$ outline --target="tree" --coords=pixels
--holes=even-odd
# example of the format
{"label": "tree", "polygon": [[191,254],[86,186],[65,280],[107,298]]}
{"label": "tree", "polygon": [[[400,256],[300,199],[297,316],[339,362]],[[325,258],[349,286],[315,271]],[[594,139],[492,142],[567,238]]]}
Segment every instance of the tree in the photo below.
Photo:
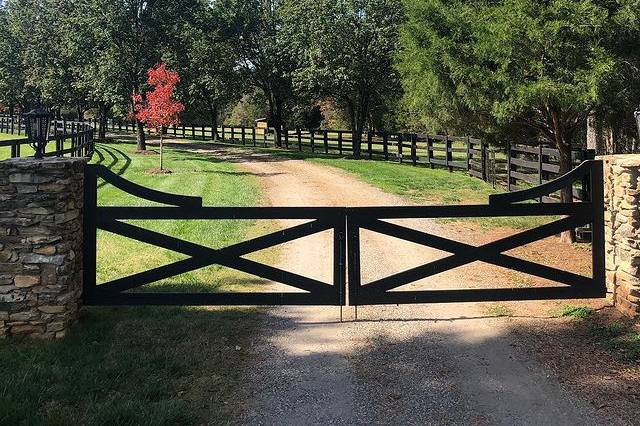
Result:
{"label": "tree", "polygon": [[20,59],[21,45],[20,40],[14,36],[10,30],[8,12],[6,5],[0,4],[0,103],[8,107],[12,113],[15,107],[19,106],[23,107],[28,96],[24,77],[25,71]]}
{"label": "tree", "polygon": [[148,70],[148,77],[147,84],[154,88],[145,94],[144,100],[142,94],[137,94],[133,95],[133,100],[135,115],[137,120],[155,129],[160,135],[160,170],[163,171],[163,140],[164,128],[172,125],[179,125],[180,121],[180,114],[184,109],[184,105],[173,99],[174,90],[180,79],[178,73],[168,70],[164,64],[160,63],[155,67]]}
{"label": "tree", "polygon": [[353,144],[353,156],[360,157],[362,134],[373,110],[381,107],[390,91],[399,96],[398,77],[393,65],[394,59],[400,48],[399,29],[404,17],[402,3],[397,0],[307,0],[296,4],[288,15],[292,22],[290,26],[296,28],[294,35],[294,53],[301,61],[293,76],[299,90],[310,92],[318,98],[330,97],[346,110],[350,120]]}
{"label": "tree", "polygon": [[289,34],[283,15],[284,6],[288,0],[223,0],[213,3],[226,25],[226,30],[234,35],[233,43],[238,64],[238,68],[243,78],[252,86],[262,91],[268,103],[268,121],[276,132],[276,145],[281,146],[283,127],[287,121],[289,108],[294,98],[292,83],[292,75],[297,66],[297,60],[291,51]]}
{"label": "tree", "polygon": [[[542,2],[531,0],[478,1],[474,2],[430,0],[426,1],[410,0],[409,5],[409,21],[403,32],[404,49],[400,63],[406,92],[414,105],[418,105],[443,127],[457,124],[466,118],[486,134],[495,137],[507,135],[524,139],[545,141],[558,148],[560,173],[567,173],[572,167],[571,144],[584,130],[587,116],[602,100],[605,83],[615,77],[615,58],[600,42],[604,36],[609,17],[608,11],[591,0],[553,0]],[[562,202],[572,202],[571,187],[561,190]],[[565,234],[565,239],[573,238]]]}
{"label": "tree", "polygon": [[[95,56],[106,61],[94,65],[94,70],[99,71],[93,75],[102,80],[100,84],[102,101],[109,103],[115,101],[115,106],[121,111],[133,110],[132,94],[140,94],[145,88],[146,72],[164,57],[178,50],[181,42],[180,32],[185,22],[190,22],[194,16],[202,10],[203,3],[197,0],[87,0],[83,10],[94,32],[95,44],[100,47]],[[143,123],[137,120],[137,149],[143,152],[146,148],[146,143]],[[107,91],[111,83],[114,91]]]}
{"label": "tree", "polygon": [[203,111],[208,118],[208,122],[212,125],[214,141],[217,137],[218,116],[228,107],[239,100],[242,96],[245,85],[239,70],[233,44],[233,35],[225,29],[219,9],[212,7],[203,7],[202,11],[196,16],[194,20],[185,24],[179,32],[185,52],[174,60],[174,66],[181,69],[181,73],[186,89],[185,95],[191,102],[189,106],[190,110]]}

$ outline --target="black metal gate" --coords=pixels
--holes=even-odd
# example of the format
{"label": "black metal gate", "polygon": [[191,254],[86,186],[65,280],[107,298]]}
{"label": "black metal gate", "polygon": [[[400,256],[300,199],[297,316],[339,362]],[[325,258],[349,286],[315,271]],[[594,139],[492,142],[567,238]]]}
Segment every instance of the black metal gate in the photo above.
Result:
{"label": "black metal gate", "polygon": [[[557,179],[526,190],[490,196],[489,205],[336,208],[330,207],[203,207],[201,198],[162,193],[130,182],[113,173],[103,166],[91,165],[87,167],[85,183],[84,264],[84,302],[89,305],[340,305],[346,305],[346,275],[348,258],[349,280],[349,305],[522,300],[603,297],[606,293],[604,270],[604,211],[602,161],[590,160]],[[309,222],[220,249],[214,249],[161,234],[123,222],[135,219],[305,219]],[[561,216],[552,222],[479,246],[474,246],[391,223],[387,219],[474,217],[498,217],[503,216]],[[101,229],[184,254],[189,258],[102,284],[96,286],[96,229]],[[175,293],[126,292],[137,287],[213,264],[218,264],[301,289],[306,292]],[[361,283],[360,232],[362,228],[448,252],[448,256],[369,283]],[[333,229],[333,283],[327,283],[243,258],[247,254],[330,229]],[[475,261],[481,261],[551,280],[562,285],[550,287],[392,291],[404,285]],[[588,277],[511,256],[503,252],[587,224],[592,228],[592,276]],[[144,199],[170,205],[159,207],[106,207],[97,205],[97,180],[98,176],[126,192]],[[518,203],[525,200],[537,199],[571,185],[576,181],[587,182],[591,193],[589,200],[573,203]]]}

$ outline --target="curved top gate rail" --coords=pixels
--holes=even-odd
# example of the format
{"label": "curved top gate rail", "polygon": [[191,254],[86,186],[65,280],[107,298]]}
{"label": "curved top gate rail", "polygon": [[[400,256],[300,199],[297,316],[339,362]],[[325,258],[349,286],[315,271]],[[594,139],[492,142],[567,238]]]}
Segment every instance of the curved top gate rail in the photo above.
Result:
{"label": "curved top gate rail", "polygon": [[[89,121],[70,121],[64,120],[52,120],[49,139],[49,143],[46,145],[44,156],[49,158],[54,156],[61,157],[67,155],[74,157],[91,157],[94,150],[94,128]],[[16,139],[0,140],[0,150],[4,147],[10,147],[10,155],[4,155],[0,158],[7,158],[28,157],[32,155],[32,151],[26,138],[24,121],[21,116],[13,116],[4,114],[0,114],[0,133],[7,133],[15,135]],[[26,150],[21,148],[26,145]]]}

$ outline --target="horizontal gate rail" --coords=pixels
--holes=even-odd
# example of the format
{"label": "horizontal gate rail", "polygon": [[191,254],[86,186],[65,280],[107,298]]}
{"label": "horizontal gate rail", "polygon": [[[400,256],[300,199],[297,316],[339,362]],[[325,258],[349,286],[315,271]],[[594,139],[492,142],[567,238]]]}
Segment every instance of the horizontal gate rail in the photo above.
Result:
{"label": "horizontal gate rail", "polygon": [[[602,165],[600,161],[590,160],[585,162],[569,173],[538,187],[516,192],[491,196],[489,205],[432,206],[416,207],[367,207],[347,209],[347,222],[349,257],[349,305],[443,302],[494,301],[603,297],[606,293],[604,274],[604,214]],[[475,246],[391,223],[382,219],[428,218],[445,217],[488,217],[535,216],[563,217],[542,225],[479,246]],[[362,280],[360,266],[360,234],[361,228],[451,253],[450,255],[398,273],[364,284]],[[476,261],[480,261],[550,280],[565,285],[561,286],[521,289],[516,288],[452,289],[391,291],[402,286]],[[589,223],[593,226],[592,276],[588,277],[508,255],[504,252]],[[591,200],[577,203],[531,204],[514,204],[544,195],[570,185],[586,176],[590,177]]]}
{"label": "horizontal gate rail", "polygon": [[[89,165],[86,172],[85,203],[89,220],[85,220],[85,243],[95,248],[97,230],[99,229],[189,256],[182,260],[96,285],[95,269],[96,265],[95,252],[85,258],[85,275],[84,300],[87,305],[131,305],[144,304],[167,305],[215,305],[220,304],[261,305],[287,304],[292,305],[345,305],[344,281],[346,277],[344,208],[270,208],[266,211],[254,208],[236,207],[201,207],[201,199],[164,193],[139,186],[115,175],[103,166]],[[139,227],[123,221],[141,219],[313,219],[308,222],[219,249],[215,249]],[[224,266],[296,288],[305,292],[258,292],[202,293],[126,292],[138,287],[214,264]],[[241,257],[241,256],[327,230],[334,230],[334,264],[333,283],[327,283]],[[108,207],[98,206],[96,200],[97,177],[102,178],[129,193],[148,200],[176,205],[178,207]]]}

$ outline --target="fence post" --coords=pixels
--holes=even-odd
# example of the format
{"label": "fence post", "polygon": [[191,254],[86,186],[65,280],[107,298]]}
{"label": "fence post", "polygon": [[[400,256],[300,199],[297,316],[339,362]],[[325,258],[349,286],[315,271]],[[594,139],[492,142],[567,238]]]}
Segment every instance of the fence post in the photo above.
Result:
{"label": "fence post", "polygon": [[310,136],[311,153],[315,153],[315,134],[314,130],[311,129],[309,130]]}
{"label": "fence post", "polygon": [[297,141],[298,145],[298,149],[301,153],[302,149],[301,136],[301,131],[299,127],[296,127]]}
{"label": "fence post", "polygon": [[448,135],[446,135],[445,138],[446,163],[450,172],[452,172],[453,168],[451,164],[452,160],[452,142]]}
{"label": "fence post", "polygon": [[342,131],[339,130],[338,133],[338,145],[339,153],[341,156],[343,152],[342,141]]}
{"label": "fence post", "polygon": [[329,153],[328,146],[328,133],[326,129],[324,131],[323,129],[323,134],[324,150],[325,154],[327,154]]}
{"label": "fence post", "polygon": [[255,148],[257,144],[256,137],[256,131],[255,127],[252,127],[252,139],[253,145]]}
{"label": "fence post", "polygon": [[367,138],[368,152],[368,158],[371,159],[372,159],[372,134],[370,129],[368,132]]}
{"label": "fence post", "polygon": [[411,134],[411,150],[412,162],[413,166],[416,166],[417,162],[417,134],[413,133],[415,134]]}
{"label": "fence post", "polygon": [[282,129],[282,130],[284,137],[284,139],[285,149],[289,150],[289,130],[285,128]]}
{"label": "fence post", "polygon": [[433,169],[434,165],[432,161],[433,157],[433,140],[427,133],[426,138],[427,136],[427,141],[428,163],[431,169]]}
{"label": "fence post", "polygon": [[242,141],[242,145],[245,145],[246,141],[245,140],[245,128],[243,125],[241,128],[241,135]]}
{"label": "fence post", "polygon": [[[471,146],[470,137],[468,136],[466,137],[467,157],[467,171],[468,173],[471,168],[470,162],[471,160]],[[484,176],[483,179],[484,181]]]}
{"label": "fence post", "polygon": [[266,149],[267,145],[267,134],[269,130],[268,126],[263,133],[263,145]]}
{"label": "fence post", "polygon": [[386,131],[383,131],[383,149],[384,159],[387,160],[388,160],[388,135]]}
{"label": "fence post", "polygon": [[402,133],[398,133],[397,136],[397,156],[400,163],[404,162],[403,161],[403,137]]}
{"label": "fence post", "polygon": [[488,166],[487,162],[488,156],[488,145],[482,142],[481,142],[480,146],[481,152],[481,167],[482,179],[486,182],[488,178]]}
{"label": "fence post", "polygon": [[507,145],[507,191],[510,192],[511,190],[511,154],[512,156],[511,149],[511,142],[508,142]]}

